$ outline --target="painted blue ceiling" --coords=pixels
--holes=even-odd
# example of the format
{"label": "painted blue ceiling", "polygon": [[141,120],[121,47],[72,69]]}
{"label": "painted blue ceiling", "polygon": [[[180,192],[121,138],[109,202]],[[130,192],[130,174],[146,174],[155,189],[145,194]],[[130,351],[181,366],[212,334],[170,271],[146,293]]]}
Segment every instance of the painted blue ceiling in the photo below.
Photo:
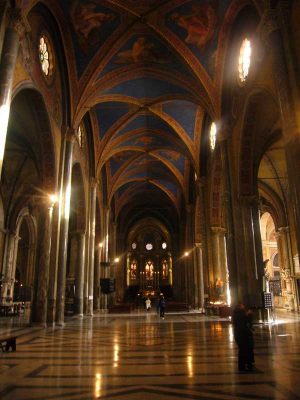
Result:
{"label": "painted blue ceiling", "polygon": [[111,173],[113,176],[119,169],[121,167],[132,157],[135,153],[131,151],[124,151],[121,153],[119,153],[110,158],[109,163],[110,161],[110,165]]}
{"label": "painted blue ceiling", "polygon": [[150,130],[166,132],[167,133],[174,136],[175,134],[174,130],[164,121],[159,117],[153,114],[149,113],[142,113],[144,114],[139,114],[133,119],[121,130],[118,133],[115,137],[117,137],[126,133],[143,127],[145,131]]}
{"label": "painted blue ceiling", "polygon": [[192,140],[194,139],[194,135],[195,121],[198,106],[194,103],[182,100],[174,100],[163,104],[163,111],[173,117],[175,121],[177,121],[181,125]]}
{"label": "painted blue ceiling", "polygon": [[129,109],[129,105],[125,103],[117,102],[107,102],[99,104],[94,108],[96,112],[98,121],[99,130],[99,134],[102,139],[105,134],[113,125],[115,123],[122,117],[128,113]]}
{"label": "painted blue ceiling", "polygon": [[181,154],[175,151],[167,150],[159,150],[157,153],[161,156],[163,157],[170,162],[179,170],[183,177],[184,174],[185,162],[185,157]]}
{"label": "painted blue ceiling", "polygon": [[134,76],[130,76],[127,81],[117,84],[110,88],[103,91],[104,94],[120,94],[131,97],[139,99],[154,99],[158,97],[167,95],[171,94],[176,95],[190,95],[189,91],[182,87],[163,80],[150,77],[145,77],[134,79]]}

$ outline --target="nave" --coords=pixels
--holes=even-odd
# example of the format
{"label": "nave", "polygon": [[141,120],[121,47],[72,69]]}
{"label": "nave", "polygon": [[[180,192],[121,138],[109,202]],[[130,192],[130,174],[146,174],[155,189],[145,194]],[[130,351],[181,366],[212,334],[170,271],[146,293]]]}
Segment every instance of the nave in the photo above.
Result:
{"label": "nave", "polygon": [[245,374],[237,373],[237,353],[231,324],[228,320],[215,317],[206,317],[197,313],[167,315],[165,320],[160,320],[155,313],[140,312],[132,315],[114,315],[97,314],[94,318],[70,319],[63,328],[49,328],[10,326],[7,320],[4,330],[15,331],[19,337],[16,353],[3,353],[1,357],[0,398],[4,400],[55,399],[102,399],[129,400],[222,399],[266,399],[286,400],[297,399],[300,387],[299,376],[300,329],[298,316],[284,313],[277,313],[275,325],[255,325],[255,338],[256,372]]}

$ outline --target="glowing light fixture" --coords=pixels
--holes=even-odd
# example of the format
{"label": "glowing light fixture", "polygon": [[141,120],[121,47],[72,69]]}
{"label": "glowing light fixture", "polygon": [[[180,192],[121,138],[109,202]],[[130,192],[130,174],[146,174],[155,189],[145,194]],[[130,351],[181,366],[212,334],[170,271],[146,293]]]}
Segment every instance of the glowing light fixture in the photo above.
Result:
{"label": "glowing light fixture", "polygon": [[56,204],[58,201],[58,196],[55,194],[50,194],[49,197],[49,199],[52,205]]}

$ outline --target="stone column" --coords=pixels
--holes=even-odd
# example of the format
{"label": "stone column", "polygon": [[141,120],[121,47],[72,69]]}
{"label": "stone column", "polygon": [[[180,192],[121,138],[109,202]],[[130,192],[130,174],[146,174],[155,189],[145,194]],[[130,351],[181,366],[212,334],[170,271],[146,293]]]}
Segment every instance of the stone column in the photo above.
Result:
{"label": "stone column", "polygon": [[56,303],[57,287],[58,258],[59,244],[59,232],[60,206],[60,202],[55,204],[53,211],[52,222],[52,229],[51,248],[50,261],[49,270],[50,268],[49,277],[48,291],[47,312],[47,324],[54,324],[55,322]]}
{"label": "stone column", "polygon": [[290,196],[291,198],[290,203],[296,226],[295,232],[298,256],[300,253],[300,159],[299,155],[300,151],[300,143],[299,124],[296,117],[296,108],[293,98],[293,94],[296,88],[289,81],[290,74],[288,67],[283,38],[283,31],[284,17],[281,6],[283,2],[278,2],[278,9],[268,9],[262,17],[260,27],[261,38],[267,49],[271,53],[273,64],[274,80],[277,86],[277,97],[279,101],[280,107],[282,130],[285,141],[285,149]]}
{"label": "stone column", "polygon": [[97,249],[96,253],[95,270],[94,278],[95,276],[94,287],[94,305],[93,303],[94,310],[100,310],[100,269],[102,253],[102,247],[99,243]]}
{"label": "stone column", "polygon": [[88,307],[87,314],[92,317],[93,314],[93,302],[94,280],[94,263],[95,241],[95,226],[96,204],[96,187],[97,183],[95,179],[92,179],[90,185],[90,204],[89,227],[90,232],[89,241],[89,265],[88,288]]}
{"label": "stone column", "polygon": [[9,20],[8,25],[6,28],[2,50],[0,66],[0,176],[1,176],[6,138],[9,117],[11,98],[14,74],[20,41],[25,34],[28,26],[22,14],[20,9],[8,9]]}
{"label": "stone column", "polygon": [[204,293],[204,278],[203,269],[202,248],[202,244],[200,243],[195,243],[196,247],[197,265],[198,284],[197,288],[198,292],[198,306],[199,310],[203,311],[204,309],[204,300],[205,302]]}
{"label": "stone column", "polygon": [[226,301],[226,295],[225,291],[227,264],[225,242],[225,237],[226,229],[219,227],[212,227],[213,251],[213,260],[214,280],[214,284],[218,286],[215,289],[215,293],[219,299]]}
{"label": "stone column", "polygon": [[[201,243],[201,258],[203,278],[203,283],[199,282],[199,291],[201,288],[202,283],[203,285],[203,296],[209,293],[210,277],[209,279],[210,272],[208,268],[208,251],[207,228],[207,214],[206,210],[208,209],[207,204],[207,200],[205,196],[205,179],[201,178],[196,180],[196,191],[197,195],[196,206],[196,217],[199,221],[196,226],[197,228],[195,234],[195,242]],[[200,303],[200,297],[198,297],[199,301]],[[206,265],[206,268],[202,267]]]}
{"label": "stone column", "polygon": [[77,262],[76,269],[75,288],[74,311],[74,313],[83,316],[83,312],[84,294],[83,290],[84,284],[84,276],[85,254],[85,248],[86,232],[77,232]]}
{"label": "stone column", "polygon": [[240,297],[245,304],[251,307],[261,307],[261,294],[263,290],[263,277],[264,273],[262,251],[259,219],[258,204],[258,199],[254,196],[244,196],[240,199],[241,207],[241,212],[242,218],[241,222],[244,235],[242,240],[244,244],[244,259],[243,257],[244,264],[239,266],[239,270],[244,273],[243,280],[240,273],[238,286]]}
{"label": "stone column", "polygon": [[63,187],[61,199],[60,210],[61,215],[59,243],[57,287],[57,311],[56,320],[59,326],[64,324],[65,297],[66,281],[66,266],[68,242],[69,214],[70,210],[71,188],[72,167],[73,149],[75,138],[74,132],[69,128],[66,133],[64,146],[65,146],[64,158],[63,183]]}
{"label": "stone column", "polygon": [[54,204],[45,204],[40,218],[39,253],[38,262],[36,266],[37,285],[37,289],[35,299],[33,306],[32,322],[37,322],[41,323],[46,326],[47,320],[47,305],[48,295],[49,273],[51,249],[52,221]]}
{"label": "stone column", "polygon": [[186,207],[186,216],[187,214],[186,223],[186,239],[185,237],[186,248],[189,253],[185,260],[185,264],[186,272],[185,276],[186,278],[186,297],[188,305],[194,308],[195,306],[195,298],[194,271],[195,265],[193,255],[193,245],[194,241],[193,240],[194,236],[193,227],[193,208],[191,204],[187,204]]}
{"label": "stone column", "polygon": [[231,146],[230,127],[225,123],[222,128],[218,133],[218,144],[220,147],[223,175],[222,173],[224,191],[223,196],[223,203],[225,219],[226,233],[225,239],[226,269],[226,283],[228,300],[232,299],[235,305],[238,300],[238,279],[236,255],[235,247],[237,240],[235,236],[233,217],[233,202],[232,195],[232,169],[230,153]]}

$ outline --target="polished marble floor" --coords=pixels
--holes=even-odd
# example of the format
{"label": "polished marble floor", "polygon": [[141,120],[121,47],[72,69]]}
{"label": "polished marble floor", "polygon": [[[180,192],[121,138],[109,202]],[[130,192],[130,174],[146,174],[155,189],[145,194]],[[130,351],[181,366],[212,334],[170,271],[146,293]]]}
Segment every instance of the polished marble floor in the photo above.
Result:
{"label": "polished marble floor", "polygon": [[206,317],[199,314],[187,314],[167,315],[163,321],[154,313],[147,314],[143,312],[135,315],[96,315],[92,318],[70,319],[63,328],[51,328],[43,329],[38,327],[26,328],[17,323],[10,324],[2,319],[0,323],[1,332],[12,331],[18,335],[17,352],[2,353],[0,357],[0,400],[57,399],[71,399],[84,400],[93,399],[138,400],[215,399],[300,399],[300,316],[285,314],[277,314],[277,324],[257,325],[255,331],[257,372],[245,374],[239,374],[236,367],[237,355],[231,324],[226,320],[220,320],[215,317]]}

